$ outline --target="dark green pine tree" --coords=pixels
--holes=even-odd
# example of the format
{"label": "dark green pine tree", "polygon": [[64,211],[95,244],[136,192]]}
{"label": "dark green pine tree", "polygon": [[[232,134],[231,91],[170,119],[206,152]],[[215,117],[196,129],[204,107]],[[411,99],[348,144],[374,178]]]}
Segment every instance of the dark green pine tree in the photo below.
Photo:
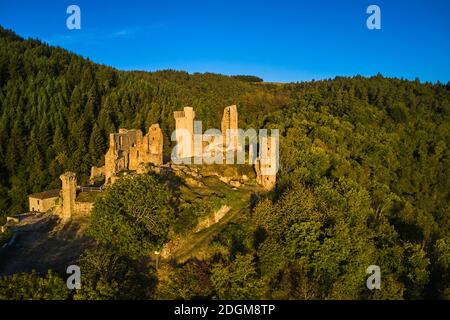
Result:
{"label": "dark green pine tree", "polygon": [[27,165],[29,174],[28,185],[29,189],[33,192],[38,192],[42,190],[46,186],[47,178],[48,174],[46,168],[44,166],[44,160],[42,155],[35,141],[32,141],[28,148],[27,153]]}
{"label": "dark green pine tree", "polygon": [[103,156],[106,151],[106,145],[105,138],[103,132],[99,127],[97,124],[95,124],[90,137],[89,146],[89,154],[91,158],[91,164],[96,166],[100,166],[102,164],[103,160]]}
{"label": "dark green pine tree", "polygon": [[19,166],[24,153],[25,153],[26,147],[24,135],[23,121],[19,120],[14,123],[8,143],[6,154],[6,167],[8,168],[9,172],[14,173],[19,171]]}

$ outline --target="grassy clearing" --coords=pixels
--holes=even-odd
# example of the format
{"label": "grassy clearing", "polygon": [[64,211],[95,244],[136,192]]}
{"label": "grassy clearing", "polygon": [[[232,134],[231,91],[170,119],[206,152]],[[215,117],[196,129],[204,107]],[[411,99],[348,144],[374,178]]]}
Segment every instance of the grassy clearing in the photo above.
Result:
{"label": "grassy clearing", "polygon": [[77,197],[76,201],[81,202],[88,202],[93,203],[97,197],[101,196],[103,193],[104,192],[94,191],[86,191],[84,192],[80,192],[77,196]]}
{"label": "grassy clearing", "polygon": [[172,242],[175,244],[170,259],[180,263],[192,257],[201,258],[208,254],[208,246],[212,239],[231,221],[239,220],[239,215],[244,214],[249,210],[249,206],[251,194],[257,192],[263,191],[259,186],[251,185],[245,185],[238,189],[235,189],[222,182],[216,177],[204,177],[202,181],[206,186],[202,188],[197,187],[193,188],[184,187],[180,189],[182,193],[182,198],[187,199],[191,199],[195,197],[200,197],[207,198],[212,194],[220,196],[223,204],[231,207],[230,211],[217,223],[198,232],[192,232],[182,237],[176,239]]}

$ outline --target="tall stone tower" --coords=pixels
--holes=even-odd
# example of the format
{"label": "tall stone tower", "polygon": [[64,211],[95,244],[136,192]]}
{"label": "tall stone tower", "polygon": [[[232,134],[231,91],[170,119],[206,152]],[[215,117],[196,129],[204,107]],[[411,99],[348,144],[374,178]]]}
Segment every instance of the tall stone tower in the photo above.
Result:
{"label": "tall stone tower", "polygon": [[116,172],[116,159],[118,154],[116,146],[116,141],[114,132],[109,135],[109,147],[107,152],[105,155],[105,181],[108,182],[113,174]]}
{"label": "tall stone tower", "polygon": [[184,107],[183,111],[174,111],[175,125],[176,132],[175,133],[177,145],[177,158],[189,158],[194,156],[194,123],[195,113],[192,107]]}
{"label": "tall stone tower", "polygon": [[76,194],[77,182],[75,173],[71,172],[66,172],[60,176],[62,183],[61,195],[62,199],[62,212],[61,216],[64,221],[70,219],[74,211],[75,205]]}
{"label": "tall stone tower", "polygon": [[225,108],[224,111],[222,120],[221,127],[223,138],[223,143],[224,149],[232,152],[237,151],[239,146],[238,143],[238,114],[236,105],[232,105]]}
{"label": "tall stone tower", "polygon": [[266,190],[270,191],[275,187],[276,183],[276,174],[277,168],[275,139],[272,137],[260,137],[259,156],[256,160],[255,165],[255,169],[257,176],[257,183],[263,186]]}

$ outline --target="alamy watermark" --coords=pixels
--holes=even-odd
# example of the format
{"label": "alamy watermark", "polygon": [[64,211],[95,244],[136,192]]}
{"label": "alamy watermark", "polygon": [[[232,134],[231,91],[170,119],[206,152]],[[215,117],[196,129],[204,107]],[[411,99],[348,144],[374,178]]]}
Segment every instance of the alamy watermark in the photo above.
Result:
{"label": "alamy watermark", "polygon": [[66,279],[66,285],[69,290],[80,289],[81,289],[81,271],[79,266],[75,265],[71,265],[67,267],[66,272],[66,273],[71,275]]}
{"label": "alamy watermark", "polygon": [[371,15],[366,19],[366,25],[369,30],[380,30],[381,28],[381,10],[379,6],[377,5],[371,5],[367,7],[366,13]]}
{"label": "alamy watermark", "polygon": [[366,269],[366,273],[371,275],[367,278],[366,283],[366,287],[370,290],[377,289],[381,289],[381,270],[379,266],[375,265],[371,265]]}
{"label": "alamy watermark", "polygon": [[[72,4],[67,7],[66,13],[71,15],[66,19],[66,25],[69,30],[81,30],[81,10],[79,6]],[[367,7],[366,13],[371,15],[366,19],[366,25],[369,30],[381,30],[381,10],[379,6],[372,4]]]}
{"label": "alamy watermark", "polygon": [[66,13],[71,15],[66,19],[66,25],[69,30],[75,30],[73,29],[80,30],[81,28],[81,10],[79,6],[75,5],[71,5],[67,7]]}

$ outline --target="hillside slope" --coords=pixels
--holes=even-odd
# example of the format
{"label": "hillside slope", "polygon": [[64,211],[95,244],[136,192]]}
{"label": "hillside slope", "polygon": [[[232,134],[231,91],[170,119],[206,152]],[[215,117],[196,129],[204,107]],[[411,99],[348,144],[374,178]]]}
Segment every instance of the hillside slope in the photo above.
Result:
{"label": "hillside slope", "polygon": [[[358,77],[288,84],[249,83],[241,79],[214,74],[192,74],[176,71],[144,72],[125,72],[97,64],[59,48],[52,47],[35,40],[25,40],[0,28],[0,198],[0,213],[19,213],[26,210],[26,194],[57,187],[59,174],[67,170],[75,171],[82,182],[87,178],[90,166],[102,164],[108,134],[121,127],[146,129],[151,123],[160,122],[164,134],[166,155],[171,152],[170,135],[174,127],[172,112],[188,105],[193,107],[204,128],[217,128],[225,105],[237,104],[241,128],[278,128],[280,132],[280,167],[275,191],[250,200],[249,212],[236,223],[227,224],[211,241],[211,253],[199,263],[190,261],[173,267],[173,282],[161,282],[160,297],[180,298],[181,287],[191,285],[181,276],[184,271],[208,279],[210,288],[200,294],[196,287],[188,288],[193,295],[227,299],[242,298],[399,298],[448,297],[450,244],[449,219],[450,161],[449,157],[450,127],[450,84],[434,84],[384,78],[381,74],[370,78]],[[386,290],[370,292],[365,287],[366,267],[373,264],[381,265]],[[244,274],[248,281],[241,283]]]}

